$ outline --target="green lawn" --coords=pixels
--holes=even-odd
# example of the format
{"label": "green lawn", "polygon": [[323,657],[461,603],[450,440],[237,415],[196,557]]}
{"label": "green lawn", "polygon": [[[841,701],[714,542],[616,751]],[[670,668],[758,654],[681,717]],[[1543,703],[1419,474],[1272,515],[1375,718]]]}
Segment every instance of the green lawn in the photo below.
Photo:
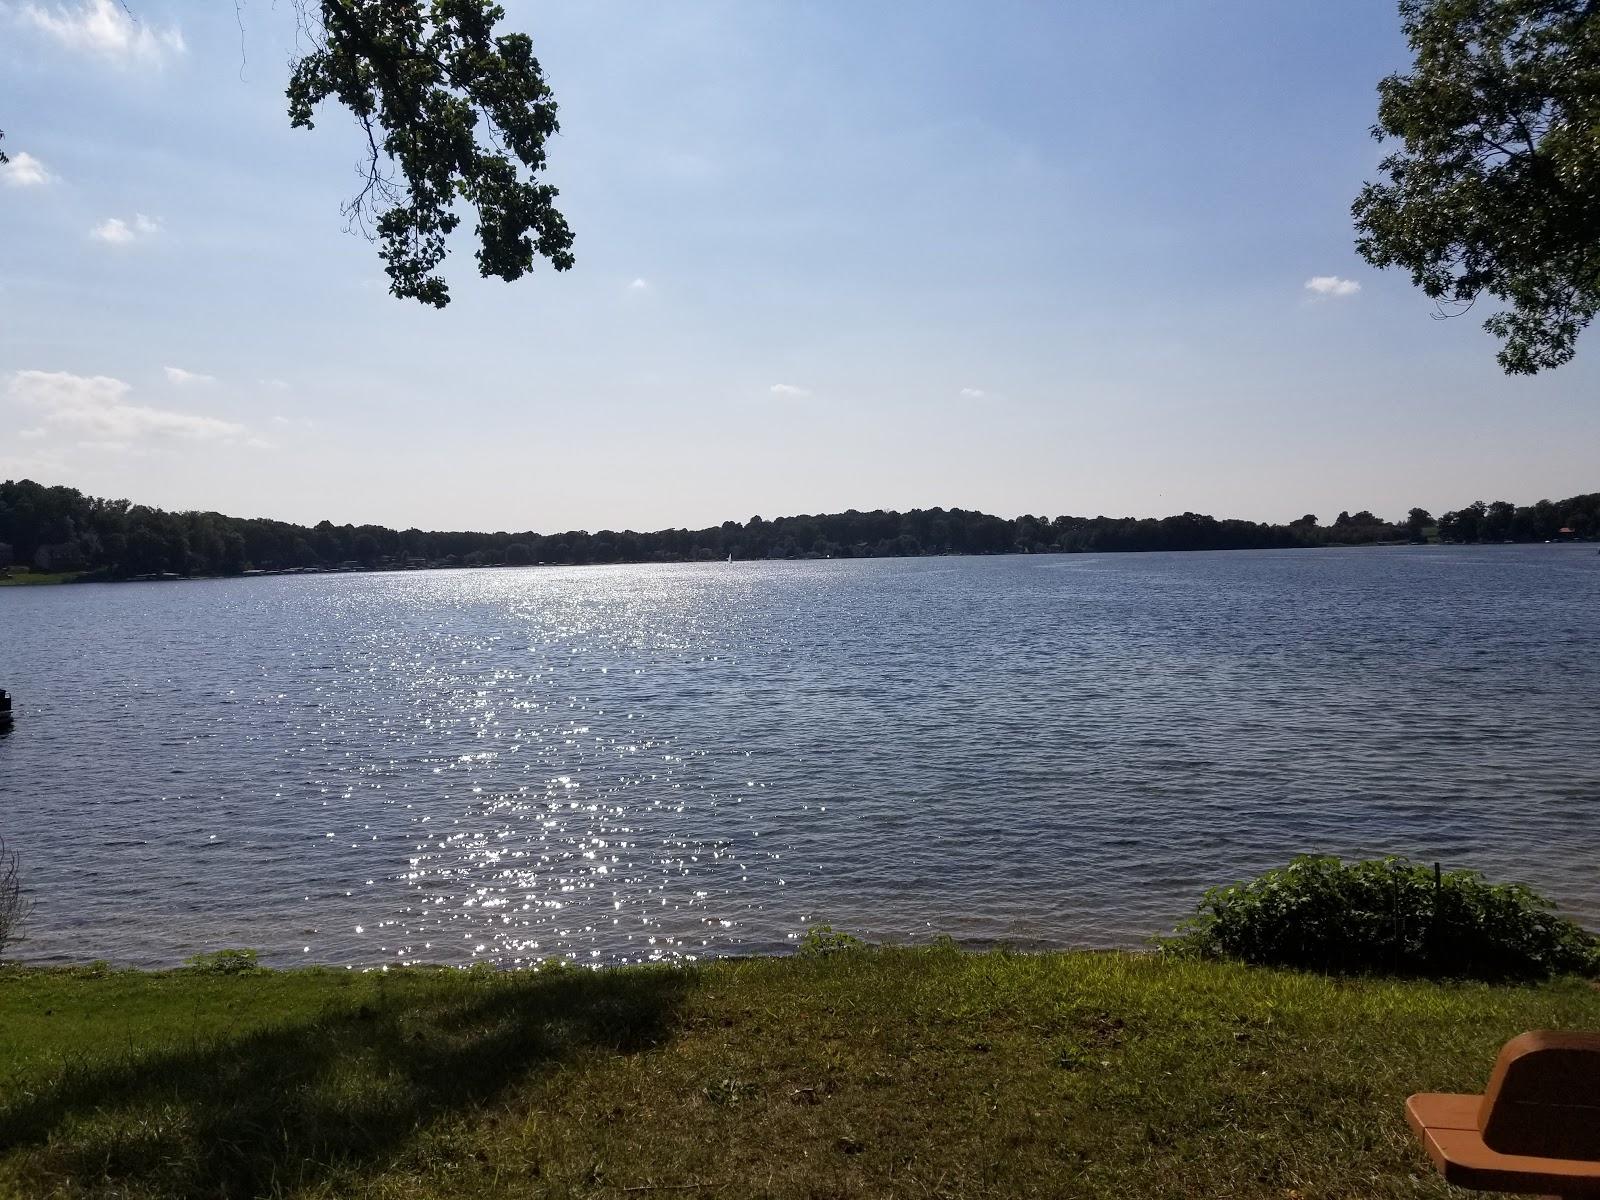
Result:
{"label": "green lawn", "polygon": [[40,572],[14,566],[9,572],[0,571],[0,586],[24,586],[69,583],[81,577],[84,572]]}
{"label": "green lawn", "polygon": [[0,1196],[600,1197],[1268,1197],[1272,1198],[1445,1196],[1409,1139],[1400,1106],[1415,1089],[1479,1089],[1501,1042],[1528,1027],[1600,1027],[1600,992],[1581,980],[1531,987],[1357,981],[1140,955],[964,953],[941,947],[588,972],[308,971],[219,974],[0,970]]}

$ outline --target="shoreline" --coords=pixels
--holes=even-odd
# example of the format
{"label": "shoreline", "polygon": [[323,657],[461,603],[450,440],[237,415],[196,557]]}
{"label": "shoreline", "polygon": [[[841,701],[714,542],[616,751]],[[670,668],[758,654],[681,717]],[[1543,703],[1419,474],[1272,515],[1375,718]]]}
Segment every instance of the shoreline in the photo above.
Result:
{"label": "shoreline", "polygon": [[562,562],[396,565],[248,569],[237,573],[206,573],[121,576],[97,571],[10,574],[0,575],[0,587],[47,587],[74,584],[173,583],[234,579],[399,574],[452,571],[545,569],[584,567],[701,565],[705,566],[783,562],[904,561],[940,558],[1090,557],[1100,555],[1317,552],[1343,550],[1444,549],[1483,549],[1502,546],[1593,545],[1597,540],[1576,538],[1559,541],[1447,542],[1382,541],[1274,547],[1202,547],[1178,549],[1133,548],[1121,549],[1010,551],[987,553],[958,552],[909,555],[798,556],[775,558],[732,558],[725,564],[715,559],[627,559],[582,563]]}

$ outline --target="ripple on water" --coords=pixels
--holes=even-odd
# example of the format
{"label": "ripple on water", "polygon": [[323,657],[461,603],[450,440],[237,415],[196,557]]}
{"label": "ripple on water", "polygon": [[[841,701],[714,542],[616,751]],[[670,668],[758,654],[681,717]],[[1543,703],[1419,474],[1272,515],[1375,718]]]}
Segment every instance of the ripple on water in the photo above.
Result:
{"label": "ripple on water", "polygon": [[619,962],[782,949],[818,919],[900,940],[936,934],[1047,945],[1128,945],[1171,926],[1204,887],[1273,866],[1294,852],[1405,853],[1531,881],[1589,922],[1600,921],[1600,762],[1600,566],[1579,547],[1488,548],[525,569],[12,590],[0,594],[6,682],[19,699],[18,728],[0,741],[0,831],[20,850],[37,905],[25,951],[38,960],[105,958],[151,966],[224,945],[255,945],[272,962]]}

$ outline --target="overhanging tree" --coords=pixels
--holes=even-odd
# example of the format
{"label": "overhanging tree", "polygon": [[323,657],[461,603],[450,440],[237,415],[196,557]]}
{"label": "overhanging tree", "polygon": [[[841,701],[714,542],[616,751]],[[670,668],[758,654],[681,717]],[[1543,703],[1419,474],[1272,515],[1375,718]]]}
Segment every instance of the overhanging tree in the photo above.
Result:
{"label": "overhanging tree", "polygon": [[1413,71],[1382,80],[1375,138],[1400,140],[1400,147],[1380,163],[1385,179],[1365,185],[1353,206],[1359,253],[1376,267],[1403,267],[1445,315],[1456,315],[1487,294],[1504,306],[1484,323],[1504,343],[1496,358],[1507,373],[1531,374],[1571,360],[1578,336],[1600,310],[1600,0],[1399,0],[1403,27],[1415,56]]}
{"label": "overhanging tree", "polygon": [[291,124],[310,129],[317,105],[333,97],[353,113],[364,137],[363,186],[345,210],[354,225],[375,230],[393,294],[441,307],[449,302],[449,289],[436,270],[446,256],[448,235],[461,223],[460,204],[476,210],[479,274],[513,281],[530,271],[541,257],[559,271],[572,267],[572,233],[555,204],[557,189],[541,181],[546,143],[558,130],[556,103],[525,33],[496,33],[505,11],[488,0],[321,0],[312,30],[316,47],[294,64],[288,95]]}
{"label": "overhanging tree", "polygon": [[477,263],[481,276],[514,280],[531,271],[541,257],[558,271],[571,268],[573,234],[555,204],[558,189],[542,181],[547,142],[558,130],[556,103],[526,34],[498,31],[505,11],[490,0],[298,0],[301,34],[313,47],[294,61],[287,96],[291,125],[311,129],[318,106],[332,98],[352,113],[362,134],[361,187],[344,211],[352,226],[377,239],[393,295],[443,308],[450,300],[448,286],[437,272],[465,208],[476,213]]}

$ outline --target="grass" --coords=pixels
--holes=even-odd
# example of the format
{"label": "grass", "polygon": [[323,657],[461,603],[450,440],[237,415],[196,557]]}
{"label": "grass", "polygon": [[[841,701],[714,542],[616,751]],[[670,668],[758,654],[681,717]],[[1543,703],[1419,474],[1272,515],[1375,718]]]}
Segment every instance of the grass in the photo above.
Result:
{"label": "grass", "polygon": [[1530,987],[1354,980],[1146,955],[965,953],[934,947],[614,970],[166,973],[11,968],[0,972],[0,1196],[580,1197],[1258,1197],[1269,1198],[1445,1196],[1405,1129],[1400,1105],[1412,1090],[1480,1089],[1499,1044],[1526,1028],[1600,1027],[1600,992],[1580,980]]}
{"label": "grass", "polygon": [[42,572],[20,567],[13,567],[8,572],[0,570],[0,586],[24,586],[58,584],[73,582],[82,576],[85,572]]}

